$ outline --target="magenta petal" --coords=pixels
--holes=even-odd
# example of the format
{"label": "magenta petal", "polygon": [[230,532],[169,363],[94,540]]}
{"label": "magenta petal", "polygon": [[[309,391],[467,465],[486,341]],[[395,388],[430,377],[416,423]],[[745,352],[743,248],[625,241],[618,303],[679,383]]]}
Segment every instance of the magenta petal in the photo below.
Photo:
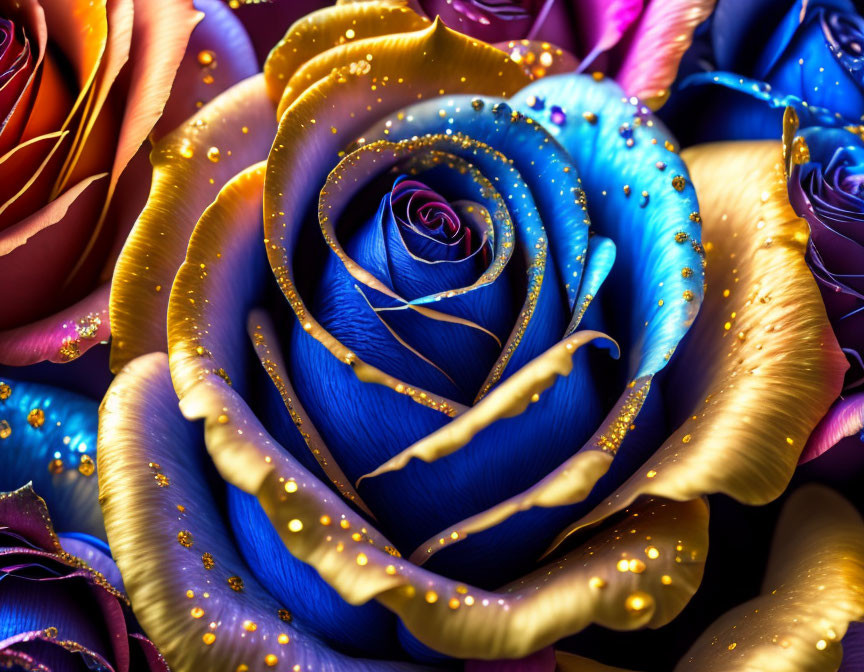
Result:
{"label": "magenta petal", "polygon": [[583,36],[584,44],[582,51],[583,57],[580,69],[585,71],[599,55],[615,46],[625,33],[638,18],[643,9],[643,0],[582,0],[578,5],[579,25]]}
{"label": "magenta petal", "polygon": [[556,661],[553,647],[550,646],[522,659],[512,660],[477,661],[473,660],[466,661],[464,672],[554,672],[556,668]]}
{"label": "magenta petal", "polygon": [[91,347],[108,339],[110,332],[108,310],[110,283],[105,283],[79,302],[53,315],[20,327],[0,332],[0,363],[15,366],[24,366],[43,361],[64,362],[77,358]]}
{"label": "magenta petal", "polygon": [[849,437],[864,430],[864,392],[847,397],[837,402],[820,422],[811,435],[800,459],[799,464],[805,463],[821,455],[835,445],[845,437]]}

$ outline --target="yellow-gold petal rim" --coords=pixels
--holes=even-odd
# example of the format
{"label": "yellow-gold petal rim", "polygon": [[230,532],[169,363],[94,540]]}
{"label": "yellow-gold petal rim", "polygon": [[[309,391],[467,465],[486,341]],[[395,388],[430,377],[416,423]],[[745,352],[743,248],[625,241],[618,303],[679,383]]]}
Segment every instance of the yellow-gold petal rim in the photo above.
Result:
{"label": "yellow-gold petal rim", "polygon": [[219,95],[186,123],[160,140],[152,150],[153,177],[148,201],[126,241],[115,268],[109,305],[112,330],[111,369],[116,372],[132,359],[142,354],[167,350],[165,322],[169,293],[174,277],[184,258],[191,233],[200,216],[226,182],[235,174],[266,157],[275,132],[272,106],[266,93],[263,75],[257,75],[239,83]]}

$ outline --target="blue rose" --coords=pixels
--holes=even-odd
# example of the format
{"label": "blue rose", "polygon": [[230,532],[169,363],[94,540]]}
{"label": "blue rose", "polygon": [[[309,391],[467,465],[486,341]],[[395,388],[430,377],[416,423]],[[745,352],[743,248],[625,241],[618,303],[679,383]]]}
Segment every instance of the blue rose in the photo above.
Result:
{"label": "blue rose", "polygon": [[[430,662],[458,668],[461,659],[512,659],[532,654],[593,623],[624,630],[664,625],[679,613],[701,580],[708,540],[706,492],[724,492],[752,504],[776,498],[789,480],[806,437],[838,389],[845,360],[833,341],[777,180],[780,144],[751,146],[744,162],[726,147],[682,157],[668,131],[641,102],[601,76],[563,75],[534,81],[507,54],[389,2],[341,4],[303,19],[272,51],[263,74],[233,87],[154,148],[154,188],[118,263],[112,287],[113,366],[121,369],[99,412],[99,485],[108,539],[141,623],[175,669],[415,670]],[[707,197],[706,246],[695,182]],[[732,195],[726,185],[743,174],[750,178]]]}
{"label": "blue rose", "polygon": [[677,94],[662,115],[684,144],[708,140],[748,138],[780,138],[783,110],[788,106],[795,107],[803,125],[841,126],[861,123],[864,118],[864,21],[851,0],[799,0],[789,5],[768,0],[720,0],[714,13],[700,30],[679,71]]}

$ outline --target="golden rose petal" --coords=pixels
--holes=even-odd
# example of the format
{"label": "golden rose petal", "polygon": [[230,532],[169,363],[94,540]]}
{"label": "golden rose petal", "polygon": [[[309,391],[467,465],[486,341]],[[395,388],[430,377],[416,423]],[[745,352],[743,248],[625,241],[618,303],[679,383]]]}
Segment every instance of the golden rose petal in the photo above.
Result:
{"label": "golden rose petal", "polygon": [[562,651],[556,651],[555,656],[557,665],[556,672],[634,672],[623,668],[607,665],[582,656]]}
{"label": "golden rose petal", "polygon": [[843,652],[841,642],[850,622],[864,620],[864,524],[855,509],[839,495],[821,486],[808,485],[791,495],[783,510],[773,544],[768,568],[760,595],[728,612],[713,623],[684,656],[676,668],[676,672],[833,672],[840,665]]}
{"label": "golden rose petal", "polygon": [[686,420],[651,458],[606,501],[561,534],[552,547],[574,531],[620,510],[641,495],[656,495],[681,501],[720,491],[748,504],[763,504],[779,496],[787,486],[809,434],[840,392],[847,363],[833,335],[819,292],[803,257],[809,230],[788,203],[781,145],[775,142],[743,142],[705,145],[687,149],[684,154],[702,206],[704,247],[707,255],[707,289],[705,303],[667,377],[667,399],[676,399]]}
{"label": "golden rose petal", "polygon": [[110,302],[110,314],[113,334],[111,360],[112,370],[116,371],[133,358],[144,353],[166,349],[165,320],[169,291],[177,270],[183,261],[190,236],[199,217],[228,179],[266,156],[275,132],[272,106],[266,94],[263,77],[259,75],[239,83],[221,94],[185,124],[160,140],[150,155],[154,168],[152,185],[147,203],[128,238],[116,265]]}
{"label": "golden rose petal", "polygon": [[311,59],[329,50],[336,50],[358,40],[385,35],[419,30],[429,24],[429,20],[407,8],[407,0],[381,0],[372,2],[360,2],[327,7],[309,14],[291,26],[285,36],[271,51],[264,65],[264,72],[268,92],[274,103],[279,101],[287,84],[296,71]]}

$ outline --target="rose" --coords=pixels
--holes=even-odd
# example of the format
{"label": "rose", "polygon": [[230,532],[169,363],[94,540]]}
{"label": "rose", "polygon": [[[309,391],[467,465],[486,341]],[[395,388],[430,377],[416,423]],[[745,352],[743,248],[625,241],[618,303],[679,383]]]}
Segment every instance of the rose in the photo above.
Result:
{"label": "rose", "polygon": [[715,0],[698,0],[597,2],[593,0],[505,0],[501,2],[486,2],[482,0],[413,0],[412,5],[430,18],[438,15],[452,28],[491,43],[497,43],[537,76],[550,72],[551,60],[543,53],[558,47],[575,57],[575,61],[566,60],[566,67],[603,72],[615,78],[627,93],[644,99],[651,108],[661,105],[668,96],[668,89],[675,77],[680,59],[690,44],[694,29],[710,15]]}
{"label": "rose", "polygon": [[845,398],[836,404],[815,431],[803,456],[802,462],[817,457],[842,439],[860,433],[864,425],[864,396],[860,389],[864,379],[864,276],[861,269],[864,265],[864,143],[859,136],[846,130],[810,126],[795,135],[789,150],[791,165],[789,180],[790,201],[797,213],[808,222],[811,231],[806,258],[817,282],[836,336],[851,365],[846,377]]}
{"label": "rose", "polygon": [[[0,199],[0,269],[5,289],[0,325],[0,364],[24,365],[42,361],[66,362],[108,337],[109,329],[107,309],[108,281],[121,244],[145,200],[150,171],[145,140],[159,118],[154,135],[163,134],[196,110],[194,106],[257,70],[250,40],[229,8],[217,0],[198,0],[197,4],[208,16],[202,23],[191,2],[28,0],[0,3],[0,68],[3,88],[0,97],[0,171],[3,177]],[[177,82],[183,93],[165,105],[178,69]],[[215,60],[224,48],[230,58]]]}
{"label": "rose", "polygon": [[115,586],[122,586],[119,573],[103,543],[87,535],[56,535],[45,502],[27,485],[13,492],[0,493],[0,601],[0,666],[13,669],[76,669],[82,664],[91,669],[169,671],[165,661],[150,641],[138,632],[126,598]]}
{"label": "rose", "polygon": [[[774,499],[787,484],[807,435],[839,389],[844,364],[803,257],[803,223],[790,214],[776,144],[707,147],[688,155],[689,173],[669,136],[647,109],[601,78],[567,75],[532,83],[507,55],[389,3],[357,3],[327,9],[297,23],[269,56],[264,75],[231,88],[155,148],[153,190],[117,264],[111,298],[114,368],[127,365],[102,404],[99,447],[100,483],[108,536],[141,621],[175,668],[299,664],[363,667],[343,653],[425,660],[441,657],[497,659],[524,656],[594,622],[622,629],[667,623],[683,606],[700,579],[707,541],[705,492],[724,492],[751,504]],[[680,353],[671,355],[695,316],[702,294],[701,222],[691,178],[701,190],[709,240],[709,296]],[[618,364],[582,345],[608,337],[573,326],[592,326],[613,335],[625,355]],[[622,536],[611,522],[573,539],[572,533],[619,513],[636,534]],[[178,415],[172,381],[185,417],[204,420],[204,433]],[[227,485],[209,479],[210,459]],[[546,549],[557,559],[537,562]]]}
{"label": "rose", "polygon": [[860,123],[864,101],[864,21],[851,0],[799,0],[791,4],[757,1],[720,0],[706,28],[682,61],[679,86],[683,94],[674,107],[664,111],[664,117],[684,143],[720,139],[779,137],[783,111],[788,105],[795,108],[804,125],[840,126]]}

